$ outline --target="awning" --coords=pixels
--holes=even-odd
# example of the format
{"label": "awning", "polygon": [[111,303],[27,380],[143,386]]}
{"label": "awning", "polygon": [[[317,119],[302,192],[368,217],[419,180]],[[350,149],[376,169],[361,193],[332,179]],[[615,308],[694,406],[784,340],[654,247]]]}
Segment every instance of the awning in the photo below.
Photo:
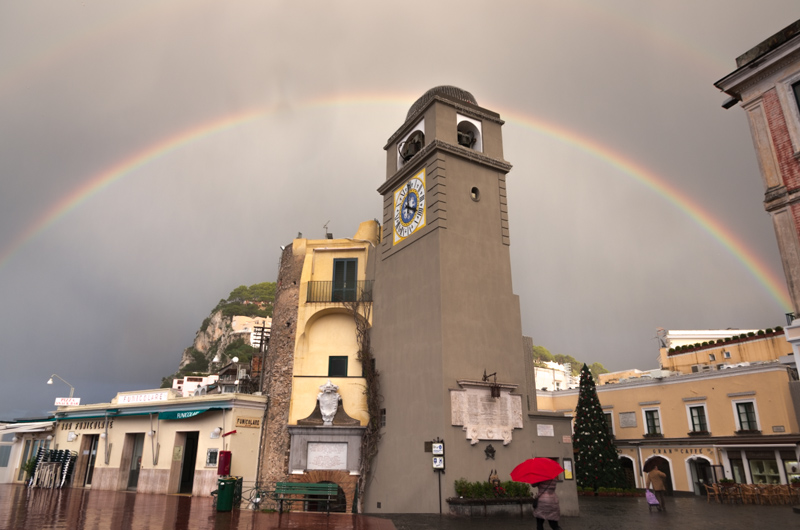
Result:
{"label": "awning", "polygon": [[48,422],[22,423],[0,425],[0,435],[11,433],[42,432],[48,431],[52,430],[55,422],[53,420]]}
{"label": "awning", "polygon": [[178,411],[168,411],[160,412],[158,416],[158,420],[177,420],[193,418],[194,417],[210,410],[216,410],[212,408],[205,408],[201,409]]}

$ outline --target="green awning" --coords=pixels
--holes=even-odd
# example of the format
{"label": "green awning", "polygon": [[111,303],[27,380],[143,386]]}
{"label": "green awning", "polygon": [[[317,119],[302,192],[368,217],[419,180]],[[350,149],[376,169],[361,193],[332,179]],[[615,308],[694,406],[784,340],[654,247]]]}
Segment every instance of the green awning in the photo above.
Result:
{"label": "green awning", "polygon": [[158,420],[174,420],[187,419],[192,418],[207,411],[212,409],[205,408],[203,409],[190,410],[182,411],[168,411],[160,412],[158,416]]}

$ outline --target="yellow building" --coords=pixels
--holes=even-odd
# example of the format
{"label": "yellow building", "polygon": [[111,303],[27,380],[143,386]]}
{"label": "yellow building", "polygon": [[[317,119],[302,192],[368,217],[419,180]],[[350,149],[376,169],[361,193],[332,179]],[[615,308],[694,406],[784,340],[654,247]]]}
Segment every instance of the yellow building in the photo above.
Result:
{"label": "yellow building", "polygon": [[663,370],[674,371],[686,374],[704,371],[725,369],[736,365],[775,361],[792,355],[792,347],[787,341],[783,330],[779,327],[774,330],[736,330],[668,331],[663,339],[659,354],[660,365]]}
{"label": "yellow building", "polygon": [[366,384],[359,355],[359,331],[368,332],[371,326],[372,288],[374,276],[374,250],[379,241],[380,227],[377,221],[362,222],[353,238],[296,239],[284,250],[278,284],[267,368],[268,375],[266,388],[270,397],[265,449],[262,458],[262,481],[268,484],[283,481],[336,483],[340,488],[335,510],[344,511],[353,505],[361,464],[360,452],[362,436],[369,420],[365,390]]}
{"label": "yellow building", "polygon": [[[665,370],[662,377],[633,379],[623,383],[597,386],[598,396],[607,418],[631,486],[644,487],[642,468],[646,461],[659,455],[669,463],[669,483],[673,490],[703,494],[702,483],[728,477],[743,483],[787,483],[792,477],[800,477],[800,432],[797,403],[793,402],[791,387],[798,385],[796,369],[773,360],[768,363],[695,373],[671,375]],[[536,393],[539,409],[573,415],[578,401],[578,390]]]}
{"label": "yellow building", "polygon": [[223,451],[230,451],[230,475],[242,478],[245,484],[251,486],[255,480],[265,403],[265,396],[235,393],[181,397],[174,389],[157,389],[134,392],[121,392],[109,403],[59,407],[56,412],[56,423],[52,448],[76,452],[77,456],[71,482],[71,486],[107,490],[129,490],[144,493],[183,493],[204,497],[217,488],[218,462]]}

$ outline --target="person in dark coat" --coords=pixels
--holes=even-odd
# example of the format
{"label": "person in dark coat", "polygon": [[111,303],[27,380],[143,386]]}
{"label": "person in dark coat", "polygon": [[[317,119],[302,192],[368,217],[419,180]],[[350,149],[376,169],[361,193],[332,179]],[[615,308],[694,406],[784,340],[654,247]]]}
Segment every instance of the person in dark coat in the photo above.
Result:
{"label": "person in dark coat", "polygon": [[560,515],[560,510],[558,497],[556,494],[556,480],[549,480],[535,484],[538,489],[537,501],[537,506],[534,510],[534,515],[537,520],[537,530],[544,530],[544,522],[547,520],[552,530],[562,530],[559,525]]}

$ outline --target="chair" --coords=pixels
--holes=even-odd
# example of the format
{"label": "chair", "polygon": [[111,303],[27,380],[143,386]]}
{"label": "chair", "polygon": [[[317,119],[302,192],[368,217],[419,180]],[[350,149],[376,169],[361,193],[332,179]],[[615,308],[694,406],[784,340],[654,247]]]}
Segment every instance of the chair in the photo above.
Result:
{"label": "chair", "polygon": [[715,483],[710,485],[704,483],[703,486],[705,487],[707,495],[707,503],[711,503],[710,502],[713,497],[716,501],[716,502],[721,503],[721,494],[719,489],[719,485]]}
{"label": "chair", "polygon": [[760,502],[759,490],[755,485],[749,484],[741,484],[740,488],[743,504],[759,504]]}
{"label": "chair", "polygon": [[728,483],[724,484],[720,484],[720,490],[723,502],[738,503],[743,502],[742,491],[741,493],[740,485],[736,483]]}

